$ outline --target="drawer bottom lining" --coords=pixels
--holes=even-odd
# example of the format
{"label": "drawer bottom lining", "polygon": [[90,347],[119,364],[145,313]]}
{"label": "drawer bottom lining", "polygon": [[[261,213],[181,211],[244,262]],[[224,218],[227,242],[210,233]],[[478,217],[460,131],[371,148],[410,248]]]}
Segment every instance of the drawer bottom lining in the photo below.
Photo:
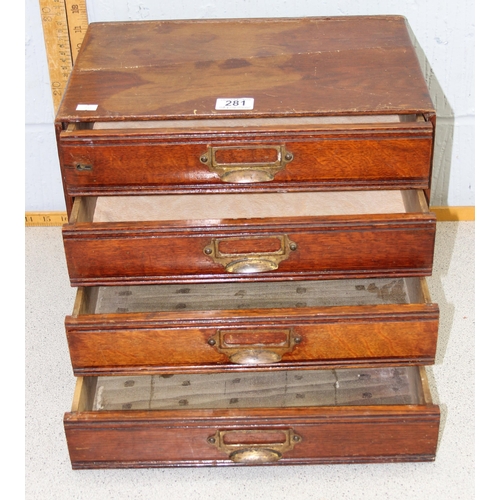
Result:
{"label": "drawer bottom lining", "polygon": [[367,191],[283,193],[265,193],[233,194],[167,195],[98,197],[92,222],[102,222],[192,220],[233,219],[281,217],[348,215],[406,213],[401,191],[393,191]]}
{"label": "drawer bottom lining", "polygon": [[405,367],[295,371],[285,371],[205,374],[201,375],[191,374],[167,375],[98,377],[91,411],[138,410],[208,409],[261,408],[281,408],[323,406],[403,405],[423,403],[418,367]]}

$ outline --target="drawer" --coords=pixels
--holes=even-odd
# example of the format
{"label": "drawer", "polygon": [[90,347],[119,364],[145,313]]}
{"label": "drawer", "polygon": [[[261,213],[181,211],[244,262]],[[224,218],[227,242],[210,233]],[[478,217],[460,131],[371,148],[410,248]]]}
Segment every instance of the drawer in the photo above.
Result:
{"label": "drawer", "polygon": [[171,195],[89,197],[77,198],[68,224],[63,227],[63,237],[70,279],[73,286],[136,284],[158,284],[179,282],[236,281],[268,281],[288,279],[314,279],[430,275],[432,270],[436,219],[429,211],[423,191],[362,191],[338,192]]}
{"label": "drawer", "polygon": [[64,181],[69,196],[115,194],[197,192],[201,189],[207,192],[275,191],[281,189],[306,191],[331,189],[429,189],[429,184],[434,132],[433,125],[421,115],[382,115],[315,117],[222,119],[121,122],[103,122],[72,124],[59,133],[59,149]]}
{"label": "drawer", "polygon": [[83,287],[78,290],[73,315],[66,317],[66,331],[73,368],[76,375],[144,374],[213,372],[223,369],[228,371],[271,370],[379,365],[430,364],[434,361],[438,329],[439,307],[431,302],[424,278],[383,278],[375,279],[242,283],[97,287]]}
{"label": "drawer", "polygon": [[154,467],[193,465],[200,466],[343,463],[413,461],[431,461],[435,458],[440,420],[439,407],[432,403],[424,369],[420,367],[264,372],[235,374],[91,377],[79,378],[71,412],[65,413],[64,424],[69,452],[73,468]]}

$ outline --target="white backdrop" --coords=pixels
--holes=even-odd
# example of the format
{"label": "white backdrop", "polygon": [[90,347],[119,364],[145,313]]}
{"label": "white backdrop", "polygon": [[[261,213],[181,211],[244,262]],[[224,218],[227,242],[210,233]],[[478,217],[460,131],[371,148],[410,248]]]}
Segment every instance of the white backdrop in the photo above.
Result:
{"label": "white backdrop", "polygon": [[[183,0],[86,0],[89,22],[133,20],[219,18],[373,15],[395,14],[406,16],[412,29],[419,58],[438,113],[438,125],[434,164],[432,206],[475,206],[474,143],[475,109],[474,104],[474,0],[464,0],[325,0]],[[25,87],[26,97],[25,138],[26,178],[25,211],[65,210],[53,128],[54,115],[38,0],[25,0]]]}

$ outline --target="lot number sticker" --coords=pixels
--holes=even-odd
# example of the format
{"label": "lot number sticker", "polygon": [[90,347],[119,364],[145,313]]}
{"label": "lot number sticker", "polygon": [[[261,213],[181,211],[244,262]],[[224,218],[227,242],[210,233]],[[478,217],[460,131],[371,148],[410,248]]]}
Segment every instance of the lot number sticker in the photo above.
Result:
{"label": "lot number sticker", "polygon": [[252,110],[254,107],[254,98],[217,98],[215,109],[218,110]]}

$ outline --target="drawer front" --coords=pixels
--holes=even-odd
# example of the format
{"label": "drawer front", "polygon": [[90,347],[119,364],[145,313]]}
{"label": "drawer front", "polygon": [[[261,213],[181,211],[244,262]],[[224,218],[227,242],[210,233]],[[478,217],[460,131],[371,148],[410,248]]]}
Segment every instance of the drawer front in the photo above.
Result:
{"label": "drawer front", "polygon": [[215,135],[205,134],[188,140],[166,134],[162,135],[150,131],[133,134],[125,132],[114,136],[98,131],[79,132],[76,136],[63,131],[59,143],[63,177],[69,196],[109,194],[133,194],[139,190],[143,193],[168,192],[196,192],[202,188],[205,192],[272,191],[283,189],[307,190],[316,189],[366,189],[373,188],[428,189],[429,185],[433,140],[433,126],[426,122],[416,122],[376,128],[365,127],[357,130],[344,129],[329,133],[314,131],[305,134],[294,131],[278,134],[272,130],[264,134],[258,130],[238,136],[221,138],[232,134],[222,131]]}
{"label": "drawer front", "polygon": [[[239,425],[231,420],[207,418],[193,424],[187,416],[189,423],[171,422],[168,418],[151,421],[149,415],[142,415],[143,421],[138,416],[133,422],[115,415],[115,422],[101,422],[90,419],[83,422],[73,422],[71,415],[65,419],[66,435],[73,468],[150,467],[160,467],[186,465],[211,466],[235,465],[239,463],[228,457],[236,445],[219,451],[209,440],[218,438],[218,433],[236,430],[243,436],[246,431],[253,431],[249,436],[257,440],[259,445],[266,444],[269,434],[285,440],[288,435],[299,436],[300,441],[293,449],[285,451],[282,458],[260,445],[254,457],[248,454],[248,461],[253,460],[252,465],[298,465],[302,464],[416,461],[432,461],[435,457],[439,420],[435,413],[425,413],[419,408],[403,412],[381,412],[377,415],[328,415],[317,415],[313,418],[288,417],[288,424],[283,426],[281,419],[264,418],[255,420],[249,417],[241,420]],[[243,445],[238,447],[243,453],[249,449]],[[276,446],[278,453],[282,446]]]}
{"label": "drawer front", "polygon": [[[80,406],[65,415],[64,425],[73,468],[142,467],[157,467],[187,465],[214,466],[237,465],[277,465],[398,461],[429,461],[435,458],[439,425],[439,408],[424,396],[410,395],[407,403],[391,404],[368,402],[381,391],[378,380],[350,391],[351,405],[327,406],[294,406],[302,398],[295,398],[290,407],[243,408],[229,409],[189,409],[190,399],[180,399],[185,408],[168,410],[134,410],[134,403],[124,403],[119,399],[120,410],[106,410],[106,401],[102,408]],[[135,391],[133,380],[114,377],[113,384],[129,384],[125,390]],[[345,381],[342,375],[337,378],[338,387],[356,381],[348,375]],[[310,396],[303,386],[293,390],[306,399]],[[97,387],[97,400],[103,402],[108,394]],[[403,376],[397,383],[391,373],[388,383],[404,386]],[[370,377],[373,372],[353,374],[357,381],[363,375]],[[422,393],[422,388],[414,388],[409,390]],[[230,401],[237,401],[238,397],[231,397]],[[418,385],[415,380],[410,385]]]}
{"label": "drawer front", "polygon": [[78,216],[72,216],[70,223],[62,229],[70,281],[74,286],[216,281],[267,281],[289,279],[313,279],[357,277],[431,275],[436,223],[434,214],[416,211],[411,213],[284,217],[249,219],[219,219],[195,220],[100,222],[79,222]]}
{"label": "drawer front", "polygon": [[[435,225],[427,222],[379,221],[332,224],[315,227],[312,219],[301,228],[279,228],[275,231],[266,231],[266,237],[255,234],[255,239],[250,239],[247,231],[232,231],[223,236],[216,232],[203,232],[199,230],[177,233],[164,228],[134,227],[106,234],[102,231],[92,230],[65,234],[64,242],[70,278],[73,286],[129,283],[133,284],[178,282],[271,280],[339,277],[431,275]],[[217,252],[217,245],[236,245],[246,246],[246,251]],[[276,243],[278,250],[260,250],[265,243]],[[294,245],[297,249],[292,251],[289,245]]]}
{"label": "drawer front", "polygon": [[[439,313],[437,305],[430,302],[425,281],[419,278],[281,283],[190,285],[82,288],[78,290],[74,315],[66,317],[66,331],[73,368],[76,375],[201,372],[283,369],[294,369],[312,367],[342,367],[366,365],[432,364],[435,356]],[[277,302],[273,297],[285,297]]]}

